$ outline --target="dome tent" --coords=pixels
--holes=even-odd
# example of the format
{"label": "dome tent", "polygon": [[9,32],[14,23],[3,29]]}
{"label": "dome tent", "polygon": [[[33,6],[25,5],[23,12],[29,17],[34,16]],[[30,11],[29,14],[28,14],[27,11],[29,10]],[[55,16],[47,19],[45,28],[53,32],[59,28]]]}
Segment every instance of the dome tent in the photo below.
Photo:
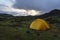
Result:
{"label": "dome tent", "polygon": [[30,29],[41,30],[46,30],[50,28],[46,21],[45,21],[42,19],[37,19],[33,21],[30,26]]}

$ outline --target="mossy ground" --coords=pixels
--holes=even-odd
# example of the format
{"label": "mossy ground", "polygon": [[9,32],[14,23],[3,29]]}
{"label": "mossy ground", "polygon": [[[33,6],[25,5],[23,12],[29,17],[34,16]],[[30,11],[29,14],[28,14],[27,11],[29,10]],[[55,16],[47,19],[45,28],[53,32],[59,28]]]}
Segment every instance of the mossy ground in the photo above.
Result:
{"label": "mossy ground", "polygon": [[[31,23],[35,19],[36,19],[35,17],[25,17],[25,18],[22,18],[22,17],[12,17],[11,19],[10,17],[6,17],[6,18],[5,17],[0,17],[0,40],[60,40],[60,17],[57,16],[47,17],[46,18],[42,18],[47,21],[46,21],[50,25],[50,29],[49,30],[45,30],[45,31],[36,31],[36,30],[32,30],[29,27]],[[5,18],[5,19],[4,19]]]}

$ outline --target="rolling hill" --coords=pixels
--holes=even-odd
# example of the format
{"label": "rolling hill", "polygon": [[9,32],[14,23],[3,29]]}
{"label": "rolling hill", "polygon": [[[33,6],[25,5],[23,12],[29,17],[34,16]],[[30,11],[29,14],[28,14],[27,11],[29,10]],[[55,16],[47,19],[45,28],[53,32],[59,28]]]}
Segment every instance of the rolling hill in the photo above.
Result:
{"label": "rolling hill", "polygon": [[[60,10],[56,9],[53,10],[49,12],[44,14],[45,15],[35,16],[15,16],[7,14],[4,14],[0,13],[0,40],[60,40]],[[30,24],[33,20],[37,19],[38,18],[44,19],[48,24],[49,24],[50,28],[49,30],[43,31],[30,30],[29,28]]]}

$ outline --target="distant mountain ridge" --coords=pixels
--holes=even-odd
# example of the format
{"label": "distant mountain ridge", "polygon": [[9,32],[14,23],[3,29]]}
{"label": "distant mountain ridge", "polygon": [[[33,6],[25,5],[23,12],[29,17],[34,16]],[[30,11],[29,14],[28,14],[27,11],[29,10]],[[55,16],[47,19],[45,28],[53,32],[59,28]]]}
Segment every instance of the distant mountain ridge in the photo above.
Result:
{"label": "distant mountain ridge", "polygon": [[[42,15],[36,16],[20,16],[23,17],[37,17],[40,18],[38,17],[45,18],[51,16],[60,16],[60,10],[56,9],[55,9],[51,11]],[[14,16],[9,14],[4,13],[0,13],[0,16],[3,16],[1,15],[6,16]],[[19,16],[18,16],[16,17],[21,17]]]}

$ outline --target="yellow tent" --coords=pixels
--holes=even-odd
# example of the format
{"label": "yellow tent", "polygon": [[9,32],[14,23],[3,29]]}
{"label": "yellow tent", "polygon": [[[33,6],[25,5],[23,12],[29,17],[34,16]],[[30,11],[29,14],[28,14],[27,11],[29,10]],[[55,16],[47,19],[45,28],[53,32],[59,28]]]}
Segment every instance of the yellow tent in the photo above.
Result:
{"label": "yellow tent", "polygon": [[37,19],[33,21],[30,26],[30,29],[41,30],[46,30],[50,28],[46,21],[45,21],[42,19]]}

